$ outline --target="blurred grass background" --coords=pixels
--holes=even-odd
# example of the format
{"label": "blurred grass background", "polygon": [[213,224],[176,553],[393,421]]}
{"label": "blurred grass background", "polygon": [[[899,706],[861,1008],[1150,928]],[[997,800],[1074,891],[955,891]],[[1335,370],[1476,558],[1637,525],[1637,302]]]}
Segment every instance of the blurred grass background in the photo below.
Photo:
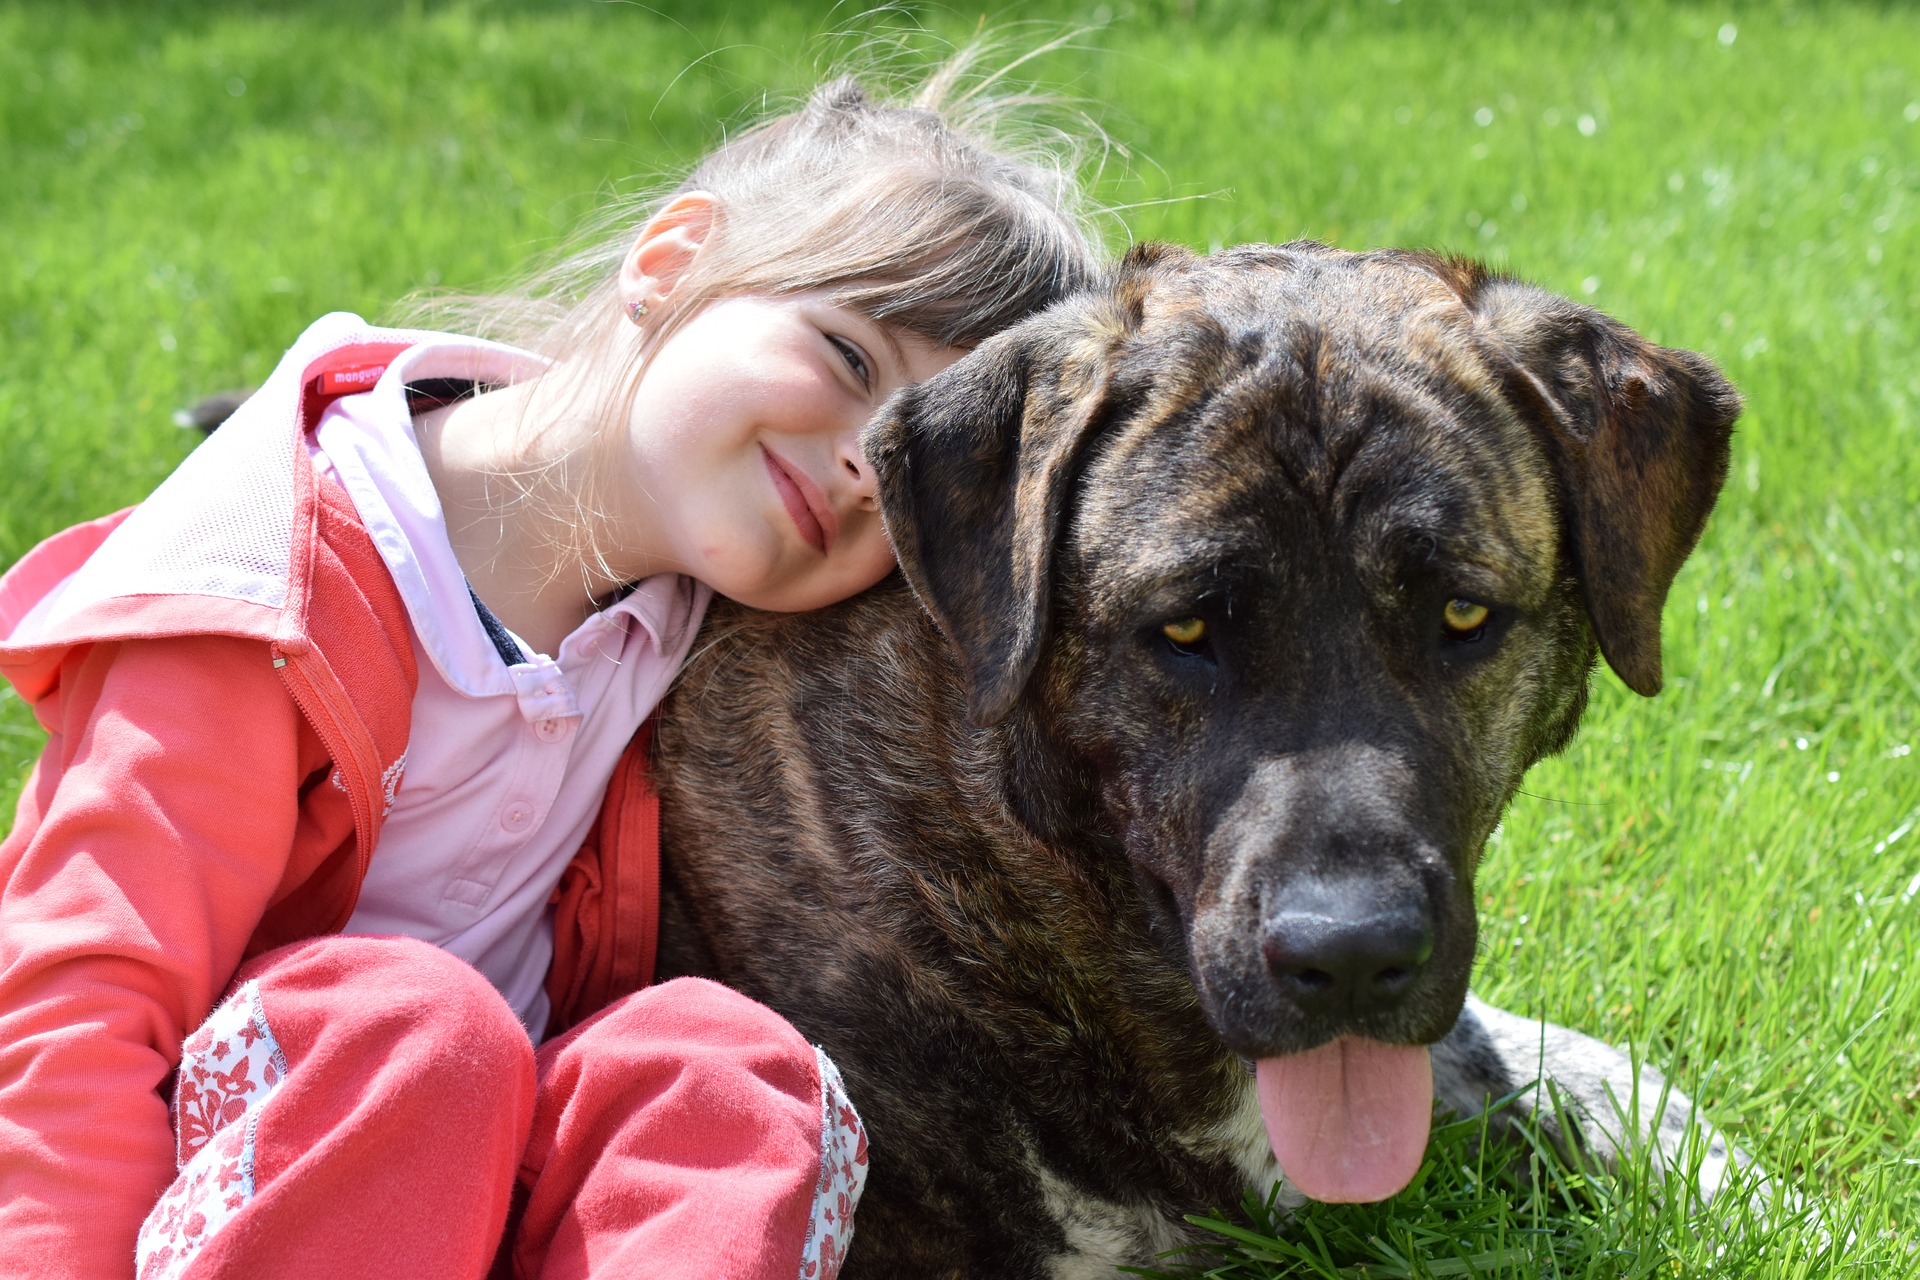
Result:
{"label": "blurred grass background", "polygon": [[[1645,1188],[1496,1212],[1447,1169],[1407,1196],[1401,1219],[1309,1214],[1310,1237],[1352,1236],[1305,1262],[1239,1257],[1232,1275],[1920,1275],[1920,759],[1920,452],[1915,449],[1920,383],[1920,16],[1899,3],[1450,3],[1443,0],[1145,0],[1116,6],[1050,2],[986,15],[1101,27],[1033,68],[1048,88],[1083,102],[1117,143],[1096,180],[1134,235],[1207,245],[1311,236],[1351,248],[1400,243],[1465,251],[1606,309],[1661,341],[1712,354],[1748,396],[1728,492],[1667,607],[1667,693],[1644,703],[1604,672],[1581,740],[1528,779],[1483,867],[1483,996],[1624,1044],[1665,1066],[1739,1141],[1825,1206],[1828,1232],[1794,1234],[1722,1236]],[[412,288],[497,284],[633,180],[670,174],[761,107],[812,84],[853,11],[807,4],[312,0],[0,0],[0,567],[63,525],[139,500],[192,446],[167,415],[205,391],[258,381],[309,320],[337,308],[379,317]],[[10,690],[0,695],[0,802],[10,806],[41,737]],[[1368,1245],[1435,1211],[1452,1223],[1408,1256]],[[904,7],[936,33],[959,40],[975,30],[976,9]],[[1492,1212],[1502,1245],[1450,1247]]]}

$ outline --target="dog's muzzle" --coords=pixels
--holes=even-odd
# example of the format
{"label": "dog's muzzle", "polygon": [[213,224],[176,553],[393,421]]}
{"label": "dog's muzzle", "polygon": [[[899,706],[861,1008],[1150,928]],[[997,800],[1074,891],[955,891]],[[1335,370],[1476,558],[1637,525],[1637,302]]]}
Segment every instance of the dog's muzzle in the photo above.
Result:
{"label": "dog's muzzle", "polygon": [[1207,843],[1211,871],[1191,909],[1190,951],[1200,992],[1215,1029],[1232,1049],[1249,1058],[1309,1050],[1340,1036],[1359,1035],[1390,1043],[1428,1043],[1442,1035],[1458,1011],[1472,950],[1471,898],[1440,842],[1428,837],[1411,773],[1384,752],[1359,745],[1274,758],[1253,769]]}

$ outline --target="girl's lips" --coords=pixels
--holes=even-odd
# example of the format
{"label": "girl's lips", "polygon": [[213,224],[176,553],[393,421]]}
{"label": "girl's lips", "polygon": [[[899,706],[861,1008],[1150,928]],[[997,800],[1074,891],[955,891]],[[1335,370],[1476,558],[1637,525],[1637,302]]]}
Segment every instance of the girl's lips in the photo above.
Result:
{"label": "girl's lips", "polygon": [[763,459],[776,490],[804,540],[824,555],[830,550],[838,535],[838,522],[824,494],[806,473],[762,444]]}

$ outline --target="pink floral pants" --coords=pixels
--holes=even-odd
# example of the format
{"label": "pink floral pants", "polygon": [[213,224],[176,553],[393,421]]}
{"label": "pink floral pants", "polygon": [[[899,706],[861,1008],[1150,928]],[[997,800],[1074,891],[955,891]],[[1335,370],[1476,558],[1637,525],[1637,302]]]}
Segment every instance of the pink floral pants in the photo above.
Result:
{"label": "pink floral pants", "polygon": [[405,939],[338,937],[305,941],[261,957],[244,968],[232,993],[186,1043],[173,1097],[179,1173],[142,1227],[137,1253],[140,1280],[182,1277],[650,1277],[832,1280],[842,1264],[867,1166],[865,1134],[832,1063],[773,1012],[719,985],[683,978],[627,997],[535,1052],[509,1008],[474,969],[429,945]]}

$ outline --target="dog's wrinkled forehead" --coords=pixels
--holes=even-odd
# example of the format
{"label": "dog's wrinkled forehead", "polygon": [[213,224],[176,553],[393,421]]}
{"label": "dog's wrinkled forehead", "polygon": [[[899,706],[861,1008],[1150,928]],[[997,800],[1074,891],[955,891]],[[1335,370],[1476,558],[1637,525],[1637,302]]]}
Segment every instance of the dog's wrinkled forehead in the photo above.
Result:
{"label": "dog's wrinkled forehead", "polygon": [[955,650],[970,688],[969,713],[986,725],[1010,713],[1049,640],[1058,584],[1092,583],[1101,601],[1120,603],[1169,576],[1269,563],[1261,590],[1357,589],[1383,599],[1412,579],[1527,613],[1562,580],[1575,582],[1601,652],[1629,686],[1649,696],[1661,687],[1660,613],[1673,578],[1697,541],[1725,477],[1739,395],[1702,355],[1659,346],[1598,311],[1468,263],[1391,250],[1352,254],[1304,243],[1225,250],[1204,259],[1170,245],[1136,245],[1107,287],[1069,299],[986,342],[940,375],[897,393],[863,436],[902,573]]}
{"label": "dog's wrinkled forehead", "polygon": [[[1560,517],[1539,441],[1510,399],[1510,384],[1444,261],[1417,255],[1260,247],[1177,263],[1140,289],[1138,320],[1113,357],[1114,394],[1128,408],[1088,462],[1071,539],[1107,599],[1121,601],[1166,579],[1252,560],[1303,573],[1341,560],[1355,565],[1364,588],[1391,591],[1398,558],[1439,556],[1484,570],[1517,605],[1545,596],[1555,575]],[[1328,555],[1274,555],[1282,544],[1310,546]]]}

